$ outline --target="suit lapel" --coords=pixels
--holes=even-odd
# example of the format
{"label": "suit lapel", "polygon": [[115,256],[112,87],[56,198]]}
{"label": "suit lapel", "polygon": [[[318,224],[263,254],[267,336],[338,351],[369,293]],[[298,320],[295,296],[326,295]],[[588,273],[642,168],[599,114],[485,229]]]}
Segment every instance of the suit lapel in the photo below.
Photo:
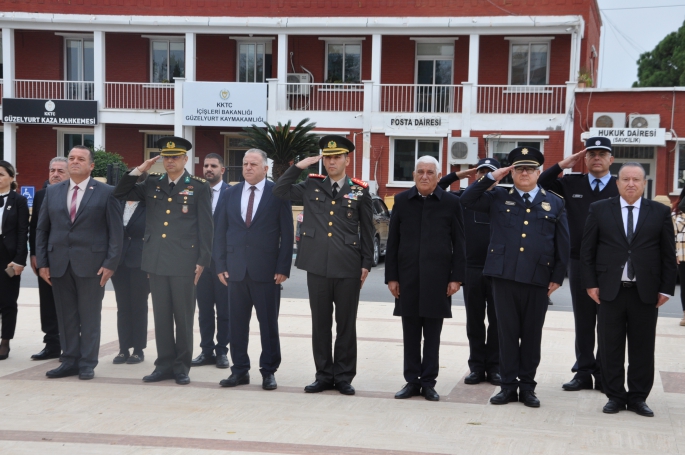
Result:
{"label": "suit lapel", "polygon": [[622,211],[619,197],[615,197],[617,198],[612,199],[612,212],[614,216],[615,222],[616,222],[623,239],[627,242],[626,232],[622,216]]}
{"label": "suit lapel", "polygon": [[322,180],[314,179],[319,186],[322,191],[329,197],[332,198],[332,189],[331,185],[332,185],[330,180],[328,176],[326,178]]}
{"label": "suit lapel", "polygon": [[[74,223],[78,220],[79,216],[84,212],[85,208],[94,192],[98,182],[91,178],[87,181],[81,182],[78,187],[84,190],[84,194],[76,214],[74,221]],[[82,184],[86,184],[83,187]]]}
{"label": "suit lapel", "polygon": [[266,207],[272,195],[272,188],[273,184],[269,185],[272,182],[266,181],[263,189],[263,193],[258,206],[253,208],[252,225],[257,219],[266,209],[261,209],[262,207]]}
{"label": "suit lapel", "polygon": [[633,236],[633,243],[636,237],[648,216],[651,209],[651,203],[649,200],[642,198],[638,216],[637,222]]}
{"label": "suit lapel", "polygon": [[242,201],[242,197],[245,185],[245,181],[242,181],[235,186],[238,188],[235,195],[229,202],[229,210],[237,214],[238,219],[239,219],[243,226],[246,226],[245,221],[242,216],[242,206],[241,208]]}
{"label": "suit lapel", "polygon": [[[69,214],[70,207],[70,203],[67,199],[67,195],[70,183],[70,179],[65,181],[55,185],[57,185],[55,192],[55,196],[58,202],[58,204],[62,205],[64,209],[64,213],[68,220],[70,219],[70,212]],[[46,190],[46,196],[47,194],[47,188]]]}
{"label": "suit lapel", "polygon": [[2,209],[5,213],[3,214],[2,221],[2,232],[5,233],[7,232],[6,226],[8,222],[8,219],[12,210],[16,210],[16,204],[15,200],[16,194],[15,192],[10,190],[9,194],[5,199],[3,208]]}

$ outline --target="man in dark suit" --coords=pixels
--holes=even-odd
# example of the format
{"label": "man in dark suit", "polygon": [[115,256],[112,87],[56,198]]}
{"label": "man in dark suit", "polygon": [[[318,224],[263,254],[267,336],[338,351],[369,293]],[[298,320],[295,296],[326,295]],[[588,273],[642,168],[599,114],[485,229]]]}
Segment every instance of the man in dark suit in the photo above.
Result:
{"label": "man in dark suit", "polygon": [[[414,175],[415,186],[395,196],[395,201],[390,222],[387,246],[385,282],[395,299],[394,315],[402,317],[404,352],[404,376],[407,383],[394,397],[404,399],[421,394],[428,401],[439,401],[439,396],[435,389],[439,368],[439,355],[440,337],[444,318],[451,318],[451,296],[458,292],[465,277],[466,264],[462,210],[458,197],[443,190],[438,185],[440,174],[438,161],[430,156],[422,156],[417,160]],[[421,349],[423,335],[423,359]]]}
{"label": "man in dark suit", "polygon": [[[303,201],[304,209],[300,243],[295,265],[299,268],[307,271],[307,283],[312,314],[312,343],[317,380],[304,388],[306,393],[316,393],[335,388],[342,394],[353,395],[355,391],[351,383],[356,373],[357,354],[356,335],[356,320],[360,290],[372,267],[373,259],[373,220],[372,203],[367,183],[357,179],[346,177],[346,167],[350,164],[349,153],[354,152],[354,144],[344,137],[332,135],[322,137],[319,143],[323,155],[306,158],[291,166],[279,179],[273,189],[275,195],[283,199]],[[310,174],[305,182],[295,183],[303,170],[320,161],[322,157],[328,176]],[[331,352],[332,337],[331,330],[332,322],[331,317],[335,310],[336,336],[334,353]]]}
{"label": "man in dark suit", "polygon": [[[227,287],[220,282],[217,276],[214,256],[212,258],[210,267],[203,271],[197,285],[197,293],[198,319],[201,339],[200,344],[202,351],[197,357],[193,359],[191,365],[195,367],[206,365],[214,365],[218,368],[229,368],[228,353],[229,333],[229,301]],[[212,210],[214,225],[218,222],[216,208],[220,195],[229,185],[222,180],[225,170],[223,158],[219,154],[211,153],[204,158],[203,175],[211,187],[212,201]],[[216,343],[213,341],[216,333]]]}
{"label": "man in dark suit", "polygon": [[[604,413],[615,413],[627,409],[640,415],[652,417],[653,413],[646,403],[654,378],[654,354],[658,308],[674,294],[677,270],[673,229],[669,207],[642,197],[646,184],[646,173],[639,163],[625,163],[619,171],[617,183],[620,196],[591,204],[581,245],[582,279],[589,296],[599,305],[598,318],[600,355],[602,364],[603,391],[609,399],[603,409]],[[624,386],[626,379],[624,371],[626,336],[628,340],[628,392]]]}
{"label": "man in dark suit", "polygon": [[[193,340],[193,326],[196,296],[196,285],[204,269],[210,265],[213,228],[211,205],[211,190],[205,179],[191,175],[184,169],[188,159],[187,152],[193,145],[183,137],[161,137],[157,143],[161,154],[150,159],[122,177],[114,193],[117,198],[124,200],[146,200],[146,227],[141,268],[149,274],[155,324],[155,335],[158,355],[153,373],[142,378],[146,382],[157,382],[173,378],[178,385],[190,384],[189,372],[191,367]],[[144,182],[136,183],[139,175],[149,170],[158,159],[162,160],[167,173],[160,175],[152,172]]]}
{"label": "man in dark suit", "polygon": [[[610,173],[610,167],[614,160],[610,140],[603,137],[591,137],[585,143],[585,149],[564,159],[541,174],[538,183],[541,187],[555,192],[563,197],[568,215],[571,245],[568,271],[576,334],[575,345],[576,361],[571,370],[576,373],[572,380],[562,385],[564,390],[573,391],[593,388],[593,375],[595,389],[602,391],[601,371],[599,353],[595,357],[595,336],[598,306],[588,295],[581,282],[580,250],[583,231],[591,203],[619,195],[616,180]],[[589,173],[570,174],[557,178],[562,170],[572,168],[582,159]]]}
{"label": "man in dark suit", "polygon": [[230,295],[230,312],[231,354],[233,360],[232,375],[219,383],[224,387],[234,387],[241,384],[249,384],[250,359],[247,352],[251,314],[254,306],[259,321],[262,351],[259,362],[263,389],[272,390],[278,388],[274,375],[280,364],[281,358],[278,324],[281,285],[289,276],[292,261],[293,243],[293,221],[290,201],[280,199],[272,195],[274,184],[266,179],[268,169],[266,153],[258,149],[249,149],[243,159],[243,176],[245,180],[224,192],[217,207],[213,256],[216,261],[216,272],[224,286],[228,286]]}
{"label": "man in dark suit", "polygon": [[42,279],[52,285],[54,294],[60,331],[63,335],[63,362],[58,368],[45,373],[50,378],[59,378],[78,374],[80,379],[92,379],[98,361],[101,327],[101,311],[105,284],[116,270],[121,252],[123,233],[123,222],[121,205],[113,196],[113,188],[89,177],[95,165],[93,151],[83,146],[76,146],[68,153],[70,179],[48,187],[40,211],[36,233],[36,264]]}
{"label": "man in dark suit", "polygon": [[[564,202],[560,197],[539,187],[537,183],[544,157],[540,151],[531,147],[517,147],[509,153],[508,160],[512,165],[489,173],[467,188],[460,199],[466,208],[489,213],[491,222],[489,246],[483,274],[492,277],[493,294],[497,316],[499,334],[501,391],[490,399],[491,403],[500,405],[519,400],[529,407],[540,407],[540,402],[534,392],[536,383],[534,379],[541,355],[542,330],[548,306],[548,297],[563,283],[569,252],[569,235]],[[492,184],[512,172],[514,187],[508,190],[499,186],[489,191]]]}
{"label": "man in dark suit", "polygon": [[[59,358],[62,350],[56,310],[52,287],[46,281],[38,279],[41,330],[45,333],[43,341],[46,345],[40,352],[31,356],[32,360],[45,360]],[[36,276],[38,276],[38,270],[36,264],[36,230],[41,206],[46,192],[45,188],[36,192],[33,203],[29,234],[29,243],[31,266]],[[69,179],[67,157],[55,157],[49,163],[49,185],[53,185]]]}

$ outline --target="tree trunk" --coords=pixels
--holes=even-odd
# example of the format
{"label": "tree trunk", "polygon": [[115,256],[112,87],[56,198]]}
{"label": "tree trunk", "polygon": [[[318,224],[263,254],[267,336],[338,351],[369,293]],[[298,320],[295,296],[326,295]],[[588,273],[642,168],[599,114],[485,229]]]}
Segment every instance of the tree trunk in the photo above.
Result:
{"label": "tree trunk", "polygon": [[272,173],[273,181],[276,182],[280,177],[290,166],[289,162],[285,162],[275,161],[273,163]]}

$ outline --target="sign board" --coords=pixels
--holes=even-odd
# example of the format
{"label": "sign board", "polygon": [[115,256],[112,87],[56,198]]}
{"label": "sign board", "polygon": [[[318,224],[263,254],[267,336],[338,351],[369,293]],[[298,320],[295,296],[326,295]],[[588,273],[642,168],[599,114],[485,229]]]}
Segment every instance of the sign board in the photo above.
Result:
{"label": "sign board", "polygon": [[25,186],[21,187],[21,193],[19,193],[27,199],[28,206],[29,208],[33,207],[33,203],[35,194],[35,187],[33,186]]}
{"label": "sign board", "polygon": [[666,146],[666,130],[663,128],[590,128],[590,137],[600,136],[609,138],[613,145],[653,146]]}
{"label": "sign board", "polygon": [[196,82],[184,82],[183,87],[183,124],[201,126],[232,126],[245,127],[254,124],[261,126],[266,119],[267,111],[267,84],[261,83]]}
{"label": "sign board", "polygon": [[31,99],[13,98],[2,98],[2,115],[4,123],[68,125],[73,126],[92,126],[97,124],[98,109],[96,101]]}
{"label": "sign board", "polygon": [[419,113],[415,114],[394,114],[384,116],[384,125],[386,130],[386,134],[391,135],[397,133],[410,133],[433,134],[441,135],[450,130],[450,124],[448,116],[429,113],[422,114]]}

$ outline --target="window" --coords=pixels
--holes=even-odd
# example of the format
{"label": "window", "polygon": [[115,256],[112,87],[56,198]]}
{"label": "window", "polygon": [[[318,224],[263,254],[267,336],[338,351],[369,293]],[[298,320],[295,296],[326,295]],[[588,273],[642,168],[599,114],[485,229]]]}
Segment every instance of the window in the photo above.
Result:
{"label": "window", "polygon": [[326,42],[326,77],[325,81],[328,83],[361,83],[361,43],[340,43]]}
{"label": "window", "polygon": [[238,42],[238,82],[265,82],[267,78],[271,78],[272,68],[272,44],[270,40],[266,42]]}
{"label": "window", "polygon": [[453,89],[449,87],[437,87],[441,85],[452,85],[453,73],[454,43],[416,42],[416,76],[417,92],[415,96],[416,103],[415,110],[419,112],[451,112],[453,105]]}
{"label": "window", "polygon": [[[164,132],[163,130],[158,132],[150,133],[145,133],[145,160],[156,157],[161,153],[157,145],[157,142],[160,138],[174,135],[173,131]],[[149,171],[151,173],[166,173],[162,160],[157,160],[153,165]]]}
{"label": "window", "polygon": [[549,75],[549,57],[550,41],[543,42],[512,42],[510,52],[510,85],[548,85]]}
{"label": "window", "polygon": [[151,40],[151,82],[156,83],[173,83],[175,77],[185,77],[185,42],[182,40],[177,41],[171,40]]}
{"label": "window", "polygon": [[[504,140],[493,141],[490,148],[491,152],[491,156],[499,161],[501,167],[506,167],[510,165],[508,158],[509,153],[515,148],[520,147],[527,147],[525,146],[536,148],[544,153],[542,141],[526,140]],[[499,182],[502,184],[508,184],[513,185],[513,181],[511,175],[508,175]]]}
{"label": "window", "polygon": [[65,99],[84,100],[92,100],[94,93],[94,53],[93,39],[65,38],[65,80],[74,82],[65,84]]}
{"label": "window", "polygon": [[239,136],[226,136],[225,141],[225,153],[226,171],[224,175],[224,180],[228,182],[239,182],[244,180],[242,173],[243,160],[245,153],[249,148],[245,142],[246,138]]}
{"label": "window", "polygon": [[[614,162],[610,167],[610,172],[613,176],[618,177],[618,172],[621,166],[627,162],[636,162],[641,164],[645,170],[647,181],[644,197],[651,199],[654,195],[654,184],[656,164],[656,147],[652,146],[612,146],[612,153],[614,157]],[[678,157],[680,162],[680,154]]]}
{"label": "window", "polygon": [[432,156],[441,162],[441,151],[442,139],[403,139],[394,139],[393,144],[393,151],[391,158],[393,168],[392,175],[392,182],[396,183],[403,182],[411,182],[413,186],[413,173],[416,161],[420,157],[426,155]]}
{"label": "window", "polygon": [[678,150],[675,169],[676,173],[674,180],[674,192],[680,192],[685,185],[685,142],[680,142],[678,145]]}
{"label": "window", "polygon": [[94,135],[92,130],[81,130],[76,129],[72,130],[64,130],[58,131],[58,151],[57,156],[68,156],[69,151],[76,145],[83,145],[91,149],[94,149]]}

